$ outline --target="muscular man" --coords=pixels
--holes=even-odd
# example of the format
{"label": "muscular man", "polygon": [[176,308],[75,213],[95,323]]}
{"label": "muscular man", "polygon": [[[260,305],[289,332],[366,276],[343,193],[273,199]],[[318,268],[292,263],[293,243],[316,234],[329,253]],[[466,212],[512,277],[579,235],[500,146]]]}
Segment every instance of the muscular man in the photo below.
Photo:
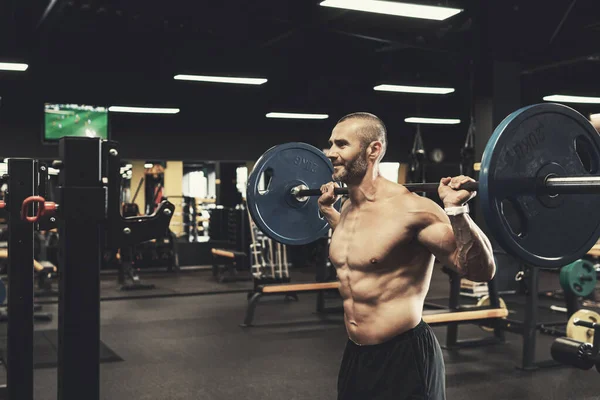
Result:
{"label": "muscular man", "polygon": [[338,399],[416,399],[445,400],[445,369],[441,349],[432,329],[421,319],[424,300],[429,288],[435,257],[444,265],[473,281],[489,281],[496,274],[491,243],[469,216],[465,204],[477,193],[460,190],[460,185],[473,179],[464,176],[442,178],[438,193],[444,205],[444,210],[434,202],[410,192],[403,186],[383,178],[379,173],[379,163],[385,153],[387,144],[386,129],[381,119],[369,113],[355,113],[342,118],[332,131],[327,155],[334,165],[332,180],[347,184],[349,195],[339,213],[333,206],[337,198],[332,192],[336,184],[332,182],[322,186],[319,207],[333,229],[329,257],[337,271],[344,308],[345,323],[349,339],[346,346],[338,379]]}

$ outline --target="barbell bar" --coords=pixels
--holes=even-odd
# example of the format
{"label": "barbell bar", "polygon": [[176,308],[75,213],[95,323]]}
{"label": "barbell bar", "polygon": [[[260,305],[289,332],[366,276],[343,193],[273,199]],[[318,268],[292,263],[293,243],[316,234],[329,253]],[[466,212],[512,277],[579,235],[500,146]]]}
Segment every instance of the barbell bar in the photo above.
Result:
{"label": "barbell bar", "polygon": [[[539,192],[546,194],[575,194],[600,193],[600,177],[577,177],[573,176],[569,177],[555,177],[549,176],[542,180],[536,188]],[[438,193],[439,183],[407,183],[402,185],[411,192]],[[291,194],[299,198],[310,196],[321,196],[321,189],[303,189],[301,184],[291,189]],[[463,183],[460,188],[469,191],[477,191],[479,187],[479,181]],[[346,187],[334,188],[334,195],[347,195],[350,193]]]}

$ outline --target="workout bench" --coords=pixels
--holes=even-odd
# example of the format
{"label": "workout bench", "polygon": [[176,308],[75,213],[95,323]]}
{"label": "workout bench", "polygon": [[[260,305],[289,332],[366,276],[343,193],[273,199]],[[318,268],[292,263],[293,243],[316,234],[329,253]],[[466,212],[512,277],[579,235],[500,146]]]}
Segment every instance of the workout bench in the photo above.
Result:
{"label": "workout bench", "polygon": [[450,323],[458,323],[463,322],[467,323],[474,322],[481,322],[487,320],[505,318],[508,316],[508,310],[504,308],[479,308],[474,310],[462,311],[432,310],[424,311],[423,320],[431,326],[440,325],[444,325]]}
{"label": "workout bench", "polygon": [[[215,276],[219,282],[246,281],[253,279],[250,275],[239,275],[239,270],[235,267],[239,266],[244,267],[246,264],[246,260],[247,256],[246,253],[232,250],[212,248],[211,252],[213,256],[213,276]],[[222,273],[220,266],[224,264],[225,266],[226,273]],[[223,261],[224,258],[224,263],[218,261]]]}
{"label": "workout bench", "polygon": [[245,318],[242,327],[247,327],[252,326],[252,322],[254,317],[254,312],[260,298],[266,295],[283,295],[297,299],[297,292],[315,292],[333,290],[338,290],[340,285],[339,281],[334,281],[330,282],[310,283],[286,284],[257,285],[253,294],[249,292],[248,305]]}
{"label": "workout bench", "polygon": [[[469,323],[478,322],[484,324],[489,320],[504,318],[508,317],[508,310],[504,308],[473,307],[473,309],[456,311],[440,310],[428,310],[423,312],[423,320],[427,323],[433,326],[451,323]],[[256,288],[254,294],[250,297],[244,321],[241,327],[247,327],[252,326],[254,312],[260,298],[266,295],[285,294],[283,295],[295,297],[297,292],[315,292],[339,289],[340,283],[336,281],[331,282],[290,284],[282,285],[261,285]]]}

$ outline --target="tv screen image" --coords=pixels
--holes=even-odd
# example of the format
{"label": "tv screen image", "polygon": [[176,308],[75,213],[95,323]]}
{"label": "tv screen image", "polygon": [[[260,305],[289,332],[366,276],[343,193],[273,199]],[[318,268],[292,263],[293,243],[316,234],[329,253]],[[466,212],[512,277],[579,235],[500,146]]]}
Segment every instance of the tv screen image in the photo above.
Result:
{"label": "tv screen image", "polygon": [[103,139],[108,139],[108,109],[104,107],[100,107],[87,105],[67,104],[55,104],[45,103],[45,118],[44,139],[48,141],[56,141],[65,136],[94,137],[99,137]]}

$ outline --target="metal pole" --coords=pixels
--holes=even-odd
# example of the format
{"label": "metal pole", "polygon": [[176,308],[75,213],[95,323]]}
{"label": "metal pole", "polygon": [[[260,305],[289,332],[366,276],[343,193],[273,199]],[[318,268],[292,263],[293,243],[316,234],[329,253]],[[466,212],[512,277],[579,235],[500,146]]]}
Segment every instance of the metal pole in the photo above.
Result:
{"label": "metal pole", "polygon": [[33,400],[33,323],[34,271],[33,266],[34,250],[33,241],[34,225],[21,219],[21,206],[25,198],[36,194],[35,189],[37,182],[37,162],[30,159],[16,159],[10,158],[8,163],[9,187],[8,205],[9,209],[9,222],[8,257],[9,261],[8,272],[8,322],[7,355],[6,359],[8,399],[13,400]]}
{"label": "metal pole", "polygon": [[544,182],[548,192],[556,194],[577,194],[600,193],[600,176],[586,176],[582,177],[555,177],[549,178]]}
{"label": "metal pole", "polygon": [[538,368],[535,361],[536,350],[538,299],[538,289],[539,281],[538,268],[527,266],[525,266],[528,286],[527,291],[528,289],[523,326],[523,335],[522,362],[521,369],[528,370],[534,370]]}
{"label": "metal pole", "polygon": [[88,138],[66,138],[59,140],[59,153],[64,166],[60,173],[57,197],[60,205],[59,226],[61,263],[59,308],[58,343],[58,400],[100,400],[99,368],[100,354],[100,271],[102,252],[104,245],[104,225],[106,218],[106,195],[102,180],[102,161],[105,156],[100,139]]}

